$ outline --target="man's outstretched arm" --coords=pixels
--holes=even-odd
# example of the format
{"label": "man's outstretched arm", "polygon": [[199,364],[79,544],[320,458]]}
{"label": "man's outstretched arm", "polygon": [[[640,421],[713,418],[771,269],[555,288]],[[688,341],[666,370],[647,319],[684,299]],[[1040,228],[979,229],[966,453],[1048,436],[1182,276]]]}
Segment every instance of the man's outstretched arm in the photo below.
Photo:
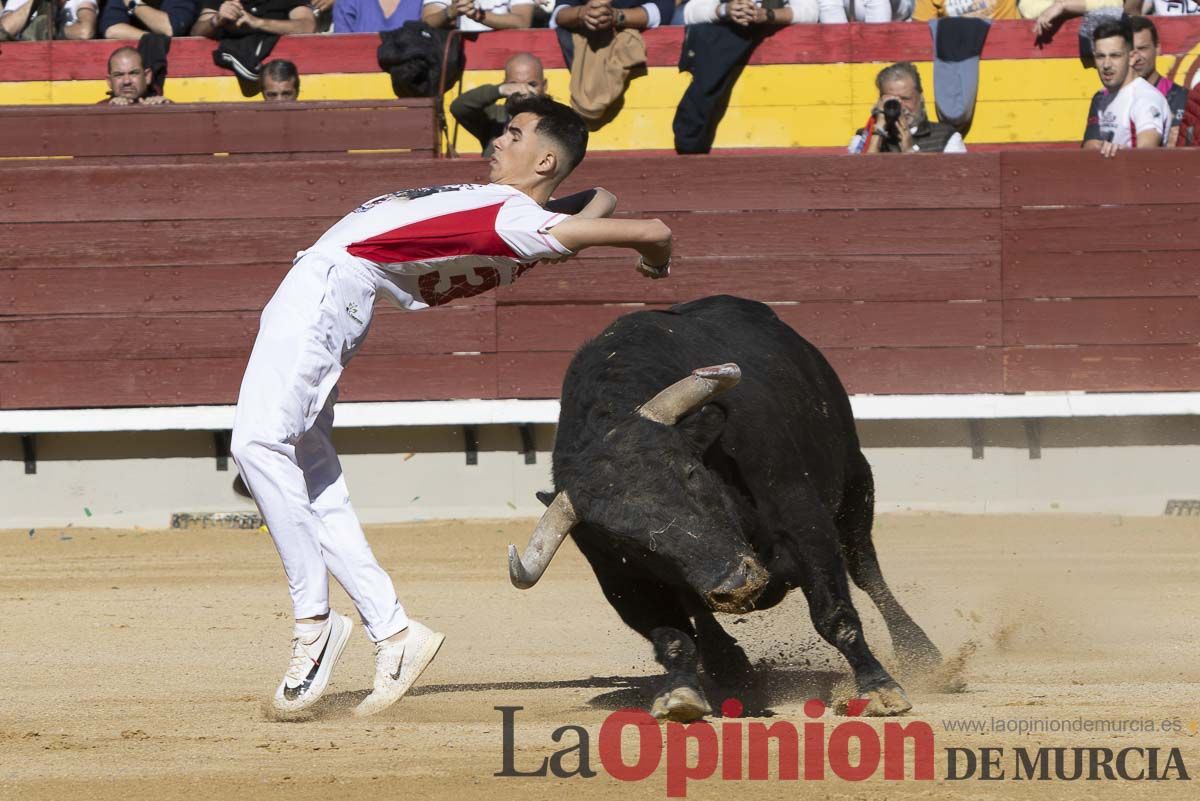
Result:
{"label": "man's outstretched arm", "polygon": [[578,252],[588,247],[599,246],[623,247],[633,249],[641,255],[640,268],[644,265],[647,269],[642,272],[651,277],[665,277],[670,261],[672,249],[672,235],[670,229],[659,219],[591,219],[576,215],[555,226],[552,231],[556,240],[571,251]]}
{"label": "man's outstretched arm", "polygon": [[602,188],[597,187],[560,198],[553,199],[544,205],[547,210],[559,213],[581,216],[585,218],[603,218],[611,216],[617,205],[617,199],[613,194]]}

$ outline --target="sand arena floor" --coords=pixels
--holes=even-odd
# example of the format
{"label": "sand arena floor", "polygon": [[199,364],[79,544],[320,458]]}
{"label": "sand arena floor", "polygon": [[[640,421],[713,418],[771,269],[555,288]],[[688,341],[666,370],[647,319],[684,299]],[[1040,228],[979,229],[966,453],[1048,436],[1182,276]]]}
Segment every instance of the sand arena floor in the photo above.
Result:
{"label": "sand arena floor", "polygon": [[[502,555],[509,540],[523,544],[532,524],[504,521],[377,527],[368,533],[411,613],[447,632],[447,644],[414,693],[377,719],[355,720],[348,712],[371,684],[371,649],[359,626],[312,720],[286,723],[269,721],[262,708],[286,665],[289,625],[286,586],[272,545],[264,534],[228,531],[167,532],[60,529],[0,533],[0,593],[5,625],[0,661],[0,799],[257,799],[596,798],[666,798],[664,769],[636,785],[611,779],[495,778],[502,760],[500,705],[524,706],[515,727],[517,766],[526,769],[554,751],[549,732],[569,722],[591,731],[593,760],[600,723],[615,708],[646,704],[657,669],[648,646],[615,617],[578,552],[566,545],[539,586],[523,593],[508,585]],[[936,735],[938,778],[945,775],[945,747],[1023,746],[1179,747],[1194,781],[1139,782],[915,781],[727,782],[716,778],[689,784],[689,798],[1150,798],[1200,798],[1200,518],[883,516],[875,537],[893,589],[946,655],[959,658],[966,689],[958,694],[909,686],[914,719],[930,722]],[[803,597],[797,592],[782,606],[731,627],[766,672],[775,719],[803,723],[803,700],[836,692],[846,666],[812,631]],[[1004,719],[1178,720],[1178,731],[1036,734],[948,732],[943,721]],[[855,597],[877,655],[890,663],[891,650],[878,615],[860,593]],[[339,588],[334,607],[351,611]]]}

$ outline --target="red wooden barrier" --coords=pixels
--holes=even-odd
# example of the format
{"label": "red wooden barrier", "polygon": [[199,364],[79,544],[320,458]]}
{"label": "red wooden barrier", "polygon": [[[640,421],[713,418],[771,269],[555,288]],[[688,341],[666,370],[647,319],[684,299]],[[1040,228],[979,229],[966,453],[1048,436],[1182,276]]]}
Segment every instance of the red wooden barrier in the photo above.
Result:
{"label": "red wooden barrier", "polygon": [[[769,301],[783,320],[824,349],[851,391],[871,393],[1200,390],[1200,244],[1192,233],[1200,228],[1200,164],[1188,153],[1138,152],[1104,162],[1093,154],[1023,152],[952,157],[874,159],[775,153],[681,158],[665,155],[589,158],[564,191],[601,183],[619,195],[621,213],[659,215],[675,230],[678,258],[671,280],[650,282],[636,275],[631,255],[603,248],[563,264],[540,266],[514,286],[446,308],[411,314],[380,308],[370,340],[343,382],[347,400],[555,397],[574,348],[621,314],[725,292]],[[291,164],[222,163],[161,166],[0,165],[0,218],[11,245],[0,253],[0,409],[233,402],[261,309],[296,254],[340,216],[367,198],[396,188],[486,179],[485,163],[340,158]]]}
{"label": "red wooden barrier", "polygon": [[66,106],[0,108],[0,158],[38,158],[66,156],[99,159],[226,154],[308,156],[315,154],[343,154],[351,150],[408,150],[412,156],[430,157],[435,147],[433,105],[427,98],[398,101],[332,101],[298,104],[186,104],[150,107]]}

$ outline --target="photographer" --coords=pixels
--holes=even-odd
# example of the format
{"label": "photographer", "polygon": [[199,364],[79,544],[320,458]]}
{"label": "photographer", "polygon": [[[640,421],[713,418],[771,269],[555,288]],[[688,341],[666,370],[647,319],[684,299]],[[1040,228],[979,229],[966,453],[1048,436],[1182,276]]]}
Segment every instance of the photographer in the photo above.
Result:
{"label": "photographer", "polygon": [[549,84],[545,78],[542,62],[535,56],[529,53],[517,53],[506,61],[503,84],[485,84],[463,93],[450,104],[450,112],[458,123],[479,140],[484,158],[490,158],[493,152],[492,144],[494,139],[502,135],[506,129],[509,121],[507,102],[509,98],[531,95],[545,95]]}
{"label": "photographer", "polygon": [[920,76],[911,62],[899,62],[881,70],[875,79],[879,95],[866,126],[855,134],[848,148],[849,153],[960,153],[967,151],[961,136],[953,126],[939,122],[931,122],[927,117]]}

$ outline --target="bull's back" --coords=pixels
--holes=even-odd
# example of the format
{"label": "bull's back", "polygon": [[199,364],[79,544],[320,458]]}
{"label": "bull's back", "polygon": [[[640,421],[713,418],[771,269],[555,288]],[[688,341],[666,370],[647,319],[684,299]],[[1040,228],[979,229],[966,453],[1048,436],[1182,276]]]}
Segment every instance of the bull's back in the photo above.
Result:
{"label": "bull's back", "polygon": [[568,432],[571,437],[587,436],[588,421],[601,437],[618,417],[631,412],[663,388],[700,367],[727,362],[739,364],[743,378],[736,389],[716,400],[728,413],[727,434],[736,438],[747,453],[782,454],[779,458],[797,462],[798,469],[826,471],[840,476],[846,449],[858,447],[849,401],[838,377],[818,349],[778,318],[766,304],[721,294],[674,306],[667,310],[637,312],[623,316],[580,349],[568,370],[562,392],[562,422],[577,428]]}

